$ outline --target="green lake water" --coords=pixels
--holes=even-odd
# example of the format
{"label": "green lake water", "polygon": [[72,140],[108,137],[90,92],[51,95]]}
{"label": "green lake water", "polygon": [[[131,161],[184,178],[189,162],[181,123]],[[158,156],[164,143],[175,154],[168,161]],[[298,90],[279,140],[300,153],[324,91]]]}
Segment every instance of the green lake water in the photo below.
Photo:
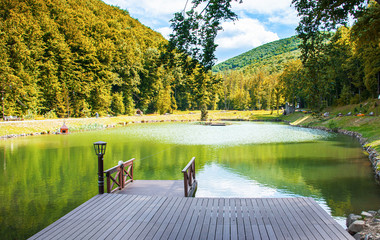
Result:
{"label": "green lake water", "polygon": [[363,210],[380,209],[380,187],[375,182],[369,161],[356,140],[346,136],[316,130],[297,128],[281,124],[265,123],[234,122],[224,127],[198,125],[194,123],[166,123],[138,124],[99,131],[76,133],[65,135],[52,135],[14,138],[0,141],[0,239],[23,239],[31,236],[97,194],[97,158],[93,149],[93,142],[104,141],[108,143],[104,161],[105,169],[115,166],[119,160],[135,159],[134,179],[158,179],[162,180],[183,179],[181,171],[192,157],[196,156],[196,174],[199,184],[196,197],[312,197],[342,225],[346,215],[350,213],[359,213]]}

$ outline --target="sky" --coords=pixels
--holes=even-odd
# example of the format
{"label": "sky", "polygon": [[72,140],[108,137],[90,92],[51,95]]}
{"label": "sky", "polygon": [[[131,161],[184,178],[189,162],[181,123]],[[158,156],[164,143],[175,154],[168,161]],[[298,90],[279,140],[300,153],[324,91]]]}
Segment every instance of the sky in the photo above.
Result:
{"label": "sky", "polygon": [[[291,0],[243,0],[243,3],[232,1],[232,10],[237,14],[239,19],[234,22],[225,22],[222,26],[224,30],[218,33],[216,43],[219,45],[215,53],[218,63],[245,52],[260,45],[280,39],[290,37],[296,34],[295,29],[298,24],[299,19],[296,11],[291,5]],[[169,19],[172,19],[175,12],[181,12],[185,7],[187,0],[103,0],[106,4],[117,6],[128,11],[132,17],[138,19],[140,22],[154,30],[160,32],[167,40],[171,32]],[[188,11],[192,0],[188,0],[187,9]]]}

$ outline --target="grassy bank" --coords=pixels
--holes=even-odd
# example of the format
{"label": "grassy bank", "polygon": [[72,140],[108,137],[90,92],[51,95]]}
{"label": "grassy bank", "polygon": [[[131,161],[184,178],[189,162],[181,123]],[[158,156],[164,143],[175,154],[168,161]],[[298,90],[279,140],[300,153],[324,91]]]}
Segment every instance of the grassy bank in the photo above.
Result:
{"label": "grassy bank", "polygon": [[[298,112],[285,116],[269,111],[209,111],[208,118],[216,121],[226,119],[237,119],[267,121],[272,121],[277,119],[287,121],[292,125],[311,126],[325,127],[333,129],[339,128],[360,133],[367,139],[370,145],[380,152],[380,116],[337,116],[340,112],[345,115],[349,112],[360,111],[360,106],[364,106],[358,104],[332,108],[325,110],[330,113],[329,117],[323,117],[322,114],[314,114]],[[64,121],[69,128],[69,132],[85,131],[101,129],[111,127],[118,127],[141,122],[172,121],[200,121],[200,111],[177,111],[169,115],[162,115],[154,114],[139,116],[124,116],[112,117],[90,118],[50,119],[31,120],[14,122],[0,122],[0,137],[12,135],[51,133],[58,132]],[[370,108],[368,110],[377,110]]]}
{"label": "grassy bank", "polygon": [[[30,120],[10,122],[0,122],[0,137],[23,135],[51,133],[59,132],[60,127],[65,123],[69,128],[70,132],[84,131],[101,129],[111,127],[125,126],[125,125],[143,122],[170,121],[200,121],[200,111],[177,111],[172,114],[164,115],[153,114],[140,116],[122,116],[112,117],[90,118],[80,118],[58,119],[44,119],[40,117],[36,120]],[[251,118],[264,118],[264,119],[272,117],[269,111],[222,111],[209,111],[208,117],[213,120],[230,119],[243,119],[248,120]]]}
{"label": "grassy bank", "polygon": [[[329,116],[325,117],[321,114],[307,114],[299,112],[286,116],[281,116],[280,119],[288,121],[293,125],[309,126],[324,127],[332,129],[343,129],[360,133],[365,138],[367,138],[368,144],[374,148],[378,152],[380,152],[380,115],[379,117],[380,112],[379,105],[372,102],[365,103],[340,107],[332,107],[325,110],[324,112],[329,112]],[[359,113],[365,113],[364,116],[355,116]],[[375,116],[369,116],[369,112],[373,112]],[[351,112],[351,116],[345,116],[350,112]],[[343,116],[338,116],[340,114]]]}

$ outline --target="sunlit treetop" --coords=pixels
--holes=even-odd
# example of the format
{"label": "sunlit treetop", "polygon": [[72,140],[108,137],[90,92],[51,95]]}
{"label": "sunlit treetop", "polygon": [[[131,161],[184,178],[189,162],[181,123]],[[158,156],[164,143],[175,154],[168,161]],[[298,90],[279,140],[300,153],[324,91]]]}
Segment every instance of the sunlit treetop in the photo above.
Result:
{"label": "sunlit treetop", "polygon": [[[305,61],[315,53],[315,48],[324,41],[323,34],[334,29],[339,26],[346,25],[351,17],[356,18],[360,17],[363,13],[367,6],[368,2],[367,0],[349,0],[351,1],[343,0],[292,0],[292,3],[301,18],[298,26],[296,29],[299,36],[304,42],[301,46],[302,54],[302,60]],[[379,4],[380,0],[376,0],[377,4]]]}

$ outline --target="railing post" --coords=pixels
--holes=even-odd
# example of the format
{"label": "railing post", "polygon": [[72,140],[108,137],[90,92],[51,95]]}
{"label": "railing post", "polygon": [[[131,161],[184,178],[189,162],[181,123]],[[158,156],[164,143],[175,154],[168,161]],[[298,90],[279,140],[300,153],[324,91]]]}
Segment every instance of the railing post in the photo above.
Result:
{"label": "railing post", "polygon": [[196,179],[195,174],[195,162],[194,160],[192,165],[193,165],[192,171],[193,169],[193,178]]}
{"label": "railing post", "polygon": [[197,183],[195,177],[195,157],[193,157],[190,161],[182,171],[182,172],[184,175],[184,187],[185,197],[189,197],[189,195],[194,196],[197,187]]}
{"label": "railing post", "polygon": [[184,172],[184,191],[185,197],[188,197],[188,185],[187,172]]}
{"label": "railing post", "polygon": [[111,184],[110,173],[108,172],[106,173],[107,181],[107,193],[110,193],[111,191]]}
{"label": "railing post", "polygon": [[122,163],[119,167],[119,190],[122,190],[124,187],[124,180],[123,182],[124,178],[124,169]]}
{"label": "railing post", "polygon": [[131,177],[132,177],[131,182],[133,182],[133,162],[132,160],[131,169],[131,173],[130,171]]}

